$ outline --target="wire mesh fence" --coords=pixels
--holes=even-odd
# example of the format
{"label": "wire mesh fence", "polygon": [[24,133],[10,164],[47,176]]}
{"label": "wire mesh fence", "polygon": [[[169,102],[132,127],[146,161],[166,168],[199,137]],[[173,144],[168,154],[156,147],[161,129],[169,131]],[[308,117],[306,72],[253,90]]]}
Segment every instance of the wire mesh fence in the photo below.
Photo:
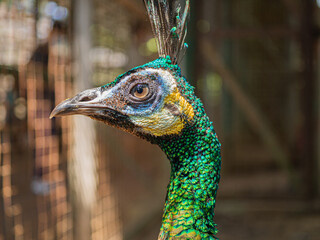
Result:
{"label": "wire mesh fence", "polygon": [[[0,239],[74,239],[75,234],[74,217],[77,210],[73,202],[72,188],[68,174],[72,157],[73,130],[72,121],[68,118],[50,120],[49,115],[54,106],[73,94],[72,65],[72,40],[68,17],[71,5],[71,1],[0,1],[0,8],[0,56],[0,99],[0,131],[1,139],[0,156],[1,210]],[[96,201],[90,214],[91,218],[90,239],[121,239],[120,228],[114,197],[108,176],[108,167],[105,162],[105,158],[100,157],[97,161],[98,169],[97,175],[99,182]]]}

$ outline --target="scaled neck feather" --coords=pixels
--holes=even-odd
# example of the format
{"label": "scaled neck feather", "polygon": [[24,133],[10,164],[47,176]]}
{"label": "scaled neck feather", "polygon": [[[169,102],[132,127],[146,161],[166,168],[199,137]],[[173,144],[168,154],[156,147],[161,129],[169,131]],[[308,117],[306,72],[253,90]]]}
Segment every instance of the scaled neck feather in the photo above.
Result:
{"label": "scaled neck feather", "polygon": [[216,225],[213,220],[216,195],[220,178],[221,161],[220,148],[220,144],[212,125],[204,111],[201,101],[194,96],[193,106],[195,113],[194,123],[187,126],[180,135],[165,141],[159,141],[158,144],[167,155],[171,163],[171,175],[164,212],[162,226],[159,239],[217,239],[214,237],[217,232]]}

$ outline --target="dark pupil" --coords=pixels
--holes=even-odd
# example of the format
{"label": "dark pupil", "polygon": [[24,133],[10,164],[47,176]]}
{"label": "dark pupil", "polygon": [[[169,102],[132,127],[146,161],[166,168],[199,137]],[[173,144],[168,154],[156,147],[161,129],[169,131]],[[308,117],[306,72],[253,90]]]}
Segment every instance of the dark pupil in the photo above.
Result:
{"label": "dark pupil", "polygon": [[144,86],[137,86],[136,92],[139,94],[142,94],[144,90]]}

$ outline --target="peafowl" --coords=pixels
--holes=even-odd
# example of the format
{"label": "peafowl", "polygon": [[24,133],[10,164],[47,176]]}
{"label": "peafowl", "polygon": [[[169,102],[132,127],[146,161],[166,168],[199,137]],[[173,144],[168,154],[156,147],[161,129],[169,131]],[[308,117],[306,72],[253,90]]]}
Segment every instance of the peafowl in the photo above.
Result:
{"label": "peafowl", "polygon": [[178,0],[145,0],[144,2],[151,22],[153,32],[156,39],[159,53],[159,58],[144,65],[132,69],[116,78],[113,82],[98,88],[86,90],[59,104],[51,113],[51,117],[79,114],[83,115],[128,132],[159,146],[167,156],[171,164],[171,175],[167,190],[167,194],[160,233],[158,239],[216,239],[217,229],[213,219],[220,174],[221,164],[220,145],[212,124],[205,112],[201,100],[194,95],[194,89],[181,74],[181,70],[178,65],[188,46],[185,42],[187,21],[190,9],[189,0],[186,0],[182,7]]}

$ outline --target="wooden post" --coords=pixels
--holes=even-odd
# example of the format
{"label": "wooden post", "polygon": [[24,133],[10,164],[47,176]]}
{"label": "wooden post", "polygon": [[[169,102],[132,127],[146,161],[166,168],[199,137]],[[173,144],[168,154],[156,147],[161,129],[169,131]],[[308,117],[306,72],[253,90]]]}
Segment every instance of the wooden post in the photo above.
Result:
{"label": "wooden post", "polygon": [[[95,148],[96,140],[94,122],[84,117],[78,116],[73,118],[73,154],[72,163],[70,167],[70,181],[74,194],[74,209],[75,213],[74,218],[74,235],[76,240],[86,240],[91,239],[91,211],[95,202],[96,188],[96,157]],[[74,14],[73,18],[74,28],[74,50],[74,83],[75,91],[78,92],[92,87],[91,76],[91,67],[89,57],[91,46],[91,35],[90,31],[91,19],[91,0],[73,0],[73,6]]]}

